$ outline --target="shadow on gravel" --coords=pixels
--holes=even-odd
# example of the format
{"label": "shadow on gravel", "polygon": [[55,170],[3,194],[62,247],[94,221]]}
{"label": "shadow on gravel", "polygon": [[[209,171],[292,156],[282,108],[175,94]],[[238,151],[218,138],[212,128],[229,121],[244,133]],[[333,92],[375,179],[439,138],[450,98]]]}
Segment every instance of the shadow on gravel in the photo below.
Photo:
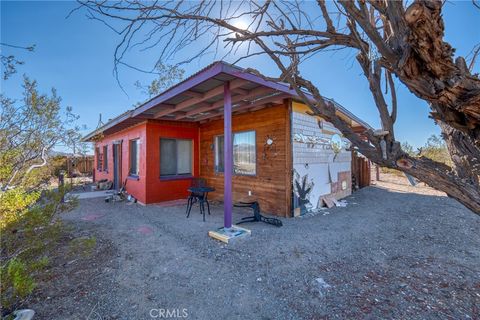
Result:
{"label": "shadow on gravel", "polygon": [[[245,224],[252,232],[252,236],[246,240],[227,246],[208,237],[206,232],[222,225],[223,210],[221,205],[214,205],[205,223],[194,206],[190,219],[185,219],[185,206],[147,206],[105,203],[102,199],[81,200],[79,208],[64,217],[65,221],[73,226],[75,235],[96,236],[98,245],[94,254],[86,259],[67,259],[60,255],[29,306],[36,310],[40,318],[75,319],[140,319],[151,319],[150,310],[160,308],[187,309],[188,319],[373,319],[377,318],[414,319],[461,319],[478,317],[480,301],[480,218],[454,201],[446,197],[392,191],[370,186],[346,198],[347,207],[322,210],[316,215],[282,220],[284,227],[278,228],[263,223]],[[251,213],[247,211],[235,211],[234,222]]]}

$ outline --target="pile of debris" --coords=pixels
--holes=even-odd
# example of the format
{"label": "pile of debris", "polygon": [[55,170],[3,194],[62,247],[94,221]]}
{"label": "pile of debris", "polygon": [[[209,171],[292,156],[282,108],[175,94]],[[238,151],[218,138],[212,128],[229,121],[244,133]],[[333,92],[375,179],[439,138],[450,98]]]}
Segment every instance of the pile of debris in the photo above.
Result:
{"label": "pile of debris", "polygon": [[105,179],[101,179],[95,183],[94,190],[108,190],[112,189],[113,183],[112,181]]}
{"label": "pile of debris", "polygon": [[333,197],[334,196],[328,195],[323,197],[322,197],[321,201],[327,208],[331,208],[335,206],[338,207],[346,207],[348,203],[347,202],[346,200],[338,200]]}
{"label": "pile of debris", "polygon": [[133,204],[137,202],[137,199],[135,198],[131,195],[127,193],[126,188],[127,183],[128,179],[125,179],[125,181],[121,188],[117,192],[115,189],[112,194],[105,198],[105,202],[110,202],[112,203],[124,201],[126,200],[128,203],[126,204]]}

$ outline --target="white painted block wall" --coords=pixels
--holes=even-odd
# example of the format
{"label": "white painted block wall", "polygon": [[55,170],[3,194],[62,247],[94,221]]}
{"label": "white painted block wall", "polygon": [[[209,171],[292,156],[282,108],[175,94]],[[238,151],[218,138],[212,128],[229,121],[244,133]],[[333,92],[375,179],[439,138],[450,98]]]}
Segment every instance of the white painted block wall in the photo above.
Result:
{"label": "white painted block wall", "polygon": [[[332,192],[331,186],[332,182],[337,182],[337,176],[338,172],[351,171],[351,153],[343,148],[336,156],[330,144],[331,137],[335,134],[342,134],[328,122],[322,122],[322,129],[320,129],[317,118],[309,115],[297,112],[292,112],[293,160],[294,171],[298,174],[293,176],[301,179],[307,174],[309,184],[313,183],[313,187],[308,198],[309,202],[306,206],[307,211],[317,209],[321,197]],[[299,140],[314,141],[317,143],[309,143],[301,142]],[[294,181],[294,191],[297,189]]]}

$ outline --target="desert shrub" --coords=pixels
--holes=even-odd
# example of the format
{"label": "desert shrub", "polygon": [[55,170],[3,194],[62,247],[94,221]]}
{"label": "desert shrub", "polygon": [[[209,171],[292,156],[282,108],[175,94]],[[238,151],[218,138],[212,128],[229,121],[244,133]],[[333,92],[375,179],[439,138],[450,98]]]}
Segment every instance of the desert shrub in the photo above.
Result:
{"label": "desert shrub", "polygon": [[80,140],[81,135],[75,123],[78,117],[72,113],[71,107],[62,108],[61,99],[53,88],[50,94],[40,93],[37,88],[37,82],[24,76],[23,83],[23,99],[12,99],[0,94],[0,177],[0,277],[0,300],[2,317],[21,305],[35,289],[44,269],[48,266],[50,259],[58,248],[60,237],[67,231],[59,217],[60,213],[67,211],[77,204],[74,198],[65,203],[61,200],[69,187],[60,186],[57,190],[53,190],[50,182],[65,162],[60,158],[52,156],[54,146],[73,147],[77,150],[85,148]]}
{"label": "desert shrub", "polygon": [[404,177],[404,173],[398,170],[390,168],[382,167],[380,167],[380,172],[384,174],[390,174],[401,177]]}
{"label": "desert shrub", "polygon": [[27,269],[27,265],[19,259],[13,257],[8,263],[5,269],[2,279],[6,282],[10,282],[13,296],[17,296],[23,298],[27,296],[32,292],[36,285],[33,279]]}
{"label": "desert shrub", "polygon": [[450,166],[452,165],[451,157],[450,156],[448,150],[444,141],[441,137],[436,135],[431,135],[428,139],[426,143],[419,151],[419,155],[429,158],[436,161],[444,163]]}
{"label": "desert shrub", "polygon": [[[401,145],[403,151],[413,157],[426,157],[436,161],[444,163],[450,166],[452,165],[451,159],[444,141],[441,136],[435,135],[431,135],[426,142],[422,147],[415,150],[415,148],[407,142],[403,142]],[[381,167],[381,172],[384,173],[391,174],[399,176],[404,176],[403,172],[397,170],[384,167]]]}
{"label": "desert shrub", "polygon": [[65,229],[58,215],[70,209],[77,204],[75,200],[63,203],[62,198],[66,189],[61,187],[58,191],[29,192],[22,188],[18,188],[5,191],[0,196],[0,223],[1,242],[0,273],[1,277],[0,292],[3,313],[10,311],[22,303],[32,292],[36,286],[36,281],[47,266],[49,261],[48,256],[55,251],[58,241]]}
{"label": "desert shrub", "polygon": [[94,237],[86,237],[82,238],[78,238],[74,239],[70,242],[69,249],[69,254],[73,256],[87,256],[91,254],[96,246],[96,238]]}

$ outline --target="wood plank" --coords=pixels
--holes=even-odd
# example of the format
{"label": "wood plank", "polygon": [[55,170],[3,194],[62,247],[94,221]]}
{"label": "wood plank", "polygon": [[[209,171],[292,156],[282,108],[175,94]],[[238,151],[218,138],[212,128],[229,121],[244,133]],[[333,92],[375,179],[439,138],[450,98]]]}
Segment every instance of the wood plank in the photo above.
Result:
{"label": "wood plank", "polygon": [[[205,93],[200,97],[192,98],[182,102],[178,104],[172,109],[168,109],[157,112],[153,117],[157,119],[161,117],[177,111],[180,111],[189,107],[196,104],[200,103],[204,101],[223,94],[223,84],[218,86],[211,90]],[[241,87],[249,82],[241,79],[236,79],[230,82],[231,89]]]}
{"label": "wood plank", "polygon": [[[240,112],[244,111],[246,112],[250,110],[255,111],[264,108],[269,104],[273,102],[282,101],[287,96],[283,94],[275,96],[271,96],[258,100],[253,103],[243,102],[236,106],[232,111],[234,114],[238,114]],[[209,114],[199,117],[195,118],[194,121],[202,121],[211,118],[217,117],[223,113],[218,110],[211,110]],[[272,104],[270,107],[274,105]]]}
{"label": "wood plank", "polygon": [[[259,201],[262,212],[283,216],[291,216],[290,209],[287,203],[291,201],[289,196],[291,186],[287,184],[286,170],[288,157],[286,144],[289,140],[287,130],[289,123],[288,106],[284,103],[257,111],[233,116],[233,132],[255,130],[256,134],[256,176],[240,176],[236,175],[232,176],[233,186],[232,194],[234,201],[246,201],[251,200]],[[214,187],[218,190],[208,195],[213,200],[223,200],[223,174],[214,172],[214,151],[212,147],[215,136],[223,134],[223,123],[220,119],[200,125],[200,138],[201,142],[200,149],[200,175],[207,179],[209,185]],[[266,158],[264,158],[264,147],[267,136],[273,137],[276,145],[276,152],[266,150]],[[248,190],[252,191],[252,196],[248,196]]]}
{"label": "wood plank", "polygon": [[[268,94],[269,92],[273,92],[270,88],[261,87],[250,91],[247,95],[238,95],[232,97],[232,105],[248,99],[256,97],[263,94]],[[214,109],[223,107],[224,102],[222,98],[222,100],[216,102],[208,106],[196,108],[190,111],[185,115],[176,116],[175,120],[179,120],[189,116],[192,116],[203,112],[207,112]]]}
{"label": "wood plank", "polygon": [[203,97],[203,93],[196,92],[189,90],[187,91],[185,91],[184,94],[188,96],[196,98],[200,98]]}

